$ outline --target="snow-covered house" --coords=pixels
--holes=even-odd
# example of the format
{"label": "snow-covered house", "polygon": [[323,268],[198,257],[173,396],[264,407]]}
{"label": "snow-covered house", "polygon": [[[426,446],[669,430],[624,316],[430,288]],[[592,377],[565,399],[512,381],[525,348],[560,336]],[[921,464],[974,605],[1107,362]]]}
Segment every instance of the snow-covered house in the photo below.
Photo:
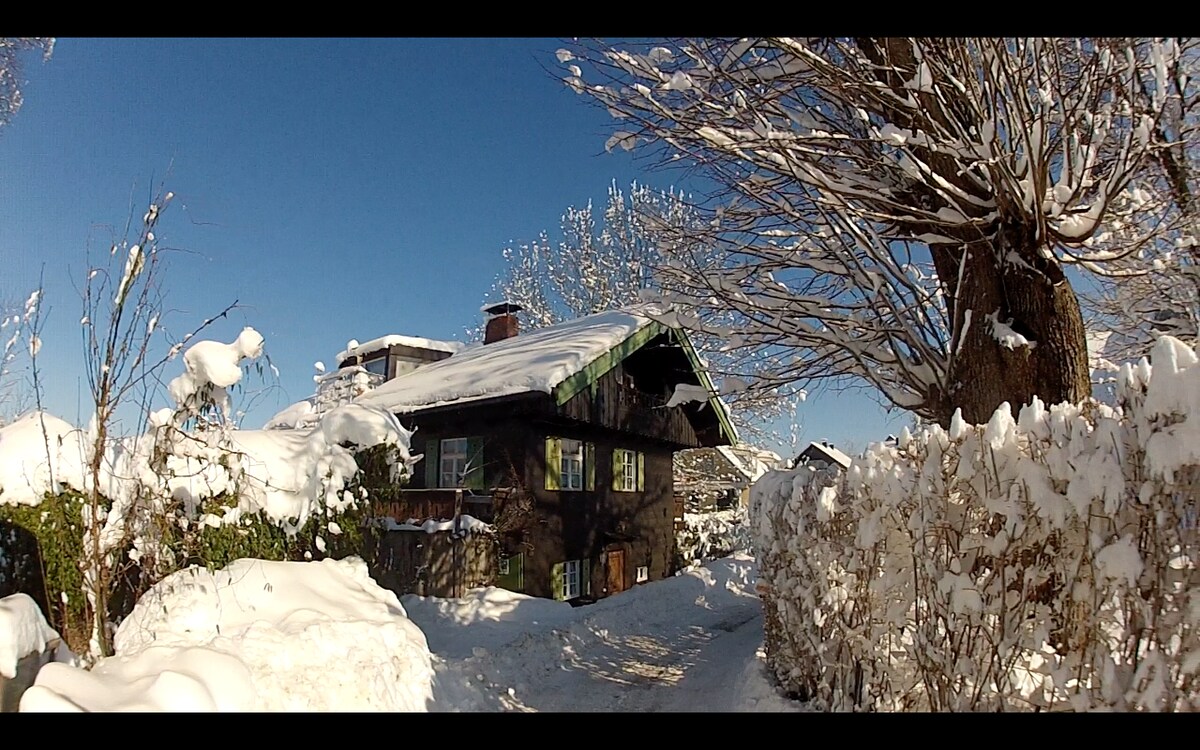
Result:
{"label": "snow-covered house", "polygon": [[681,508],[691,513],[709,510],[731,508],[737,505],[748,506],[750,485],[769,470],[782,467],[783,461],[777,453],[746,444],[684,450],[675,455],[674,475],[677,516],[681,515]]}
{"label": "snow-covered house", "polygon": [[[413,450],[424,451],[405,490],[393,494],[394,514],[425,518],[440,508],[491,518],[504,508],[491,498],[523,496],[532,512],[519,543],[510,545],[499,562],[498,584],[530,595],[575,600],[601,597],[671,574],[673,534],[673,454],[679,450],[737,443],[729,417],[684,333],[655,320],[653,308],[642,307],[604,312],[520,334],[514,305],[489,306],[484,343],[465,346],[409,370],[391,363],[375,366],[387,380],[356,398],[359,403],[389,409],[414,433]],[[412,342],[387,339],[348,349],[341,366],[369,366],[380,358],[411,355]]]}
{"label": "snow-covered house", "polygon": [[814,467],[839,465],[843,470],[849,468],[852,458],[826,441],[817,441],[812,442],[795,458],[794,466],[808,465]]}

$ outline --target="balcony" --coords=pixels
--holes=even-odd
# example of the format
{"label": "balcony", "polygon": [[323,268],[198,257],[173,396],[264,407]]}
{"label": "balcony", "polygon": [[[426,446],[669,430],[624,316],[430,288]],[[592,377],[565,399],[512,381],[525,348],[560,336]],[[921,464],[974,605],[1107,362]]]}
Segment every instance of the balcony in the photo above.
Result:
{"label": "balcony", "polygon": [[506,490],[499,488],[489,491],[477,491],[453,488],[437,488],[433,489],[413,489],[401,490],[387,499],[373,501],[372,509],[376,516],[391,517],[400,523],[414,518],[420,521],[431,519],[453,519],[460,515],[469,515],[488,524],[495,520],[495,501],[498,495],[503,496]]}
{"label": "balcony", "polygon": [[675,438],[691,437],[694,441],[694,431],[682,409],[668,406],[665,398],[644,392],[625,385],[619,385],[616,389],[616,408],[605,415],[610,420],[605,420],[611,426],[621,430],[654,437],[669,436]]}

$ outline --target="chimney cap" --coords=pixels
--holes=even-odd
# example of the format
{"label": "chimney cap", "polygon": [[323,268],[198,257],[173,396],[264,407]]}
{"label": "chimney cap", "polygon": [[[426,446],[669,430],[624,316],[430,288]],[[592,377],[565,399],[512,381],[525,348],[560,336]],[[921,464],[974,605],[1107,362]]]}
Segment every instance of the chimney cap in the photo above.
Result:
{"label": "chimney cap", "polygon": [[490,316],[496,316],[516,313],[524,309],[521,305],[507,300],[486,305],[480,308],[482,312]]}

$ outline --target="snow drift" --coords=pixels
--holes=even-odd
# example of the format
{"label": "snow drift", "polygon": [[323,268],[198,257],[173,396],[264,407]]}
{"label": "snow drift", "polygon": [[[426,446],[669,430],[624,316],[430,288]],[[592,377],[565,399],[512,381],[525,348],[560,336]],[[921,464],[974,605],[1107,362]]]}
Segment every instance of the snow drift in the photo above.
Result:
{"label": "snow drift", "polygon": [[115,633],[115,656],[100,660],[90,672],[58,663],[45,666],[21,701],[21,711],[426,711],[431,698],[432,668],[426,640],[393,593],[374,584],[362,559],[301,563],[242,559],[215,573],[195,567],[172,574],[148,591]]}
{"label": "snow drift", "polygon": [[49,645],[59,642],[59,635],[46,621],[37,603],[24,592],[0,598],[0,676],[11,679],[16,676],[18,662],[25,656],[45,651]]}

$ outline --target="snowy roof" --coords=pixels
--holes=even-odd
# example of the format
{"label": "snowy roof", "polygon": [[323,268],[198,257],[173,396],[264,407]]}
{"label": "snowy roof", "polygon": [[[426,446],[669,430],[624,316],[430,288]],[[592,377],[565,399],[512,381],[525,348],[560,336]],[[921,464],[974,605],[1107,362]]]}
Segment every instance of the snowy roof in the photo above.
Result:
{"label": "snowy roof", "polygon": [[815,442],[811,442],[800,455],[803,456],[811,451],[816,453],[826,460],[837,464],[844,468],[848,468],[853,460],[848,455],[831,445]]}
{"label": "snowy roof", "polygon": [[[764,452],[749,446],[717,446],[717,450],[748,480],[752,482],[756,480],[769,470],[771,466],[765,459]],[[774,463],[778,463],[780,457],[776,456]]]}
{"label": "snowy roof", "polygon": [[349,358],[377,351],[395,345],[399,345],[454,354],[462,350],[466,345],[460,342],[437,340],[397,334],[390,334],[362,343],[354,341],[349,342],[347,349],[337,354],[337,362],[340,363]]}
{"label": "snowy roof", "polygon": [[486,345],[467,348],[449,358],[426,365],[383,384],[358,398],[360,403],[402,413],[435,406],[531,392],[552,393],[555,387],[639,331],[656,323],[649,317],[630,309],[602,312],[522,334]]}

